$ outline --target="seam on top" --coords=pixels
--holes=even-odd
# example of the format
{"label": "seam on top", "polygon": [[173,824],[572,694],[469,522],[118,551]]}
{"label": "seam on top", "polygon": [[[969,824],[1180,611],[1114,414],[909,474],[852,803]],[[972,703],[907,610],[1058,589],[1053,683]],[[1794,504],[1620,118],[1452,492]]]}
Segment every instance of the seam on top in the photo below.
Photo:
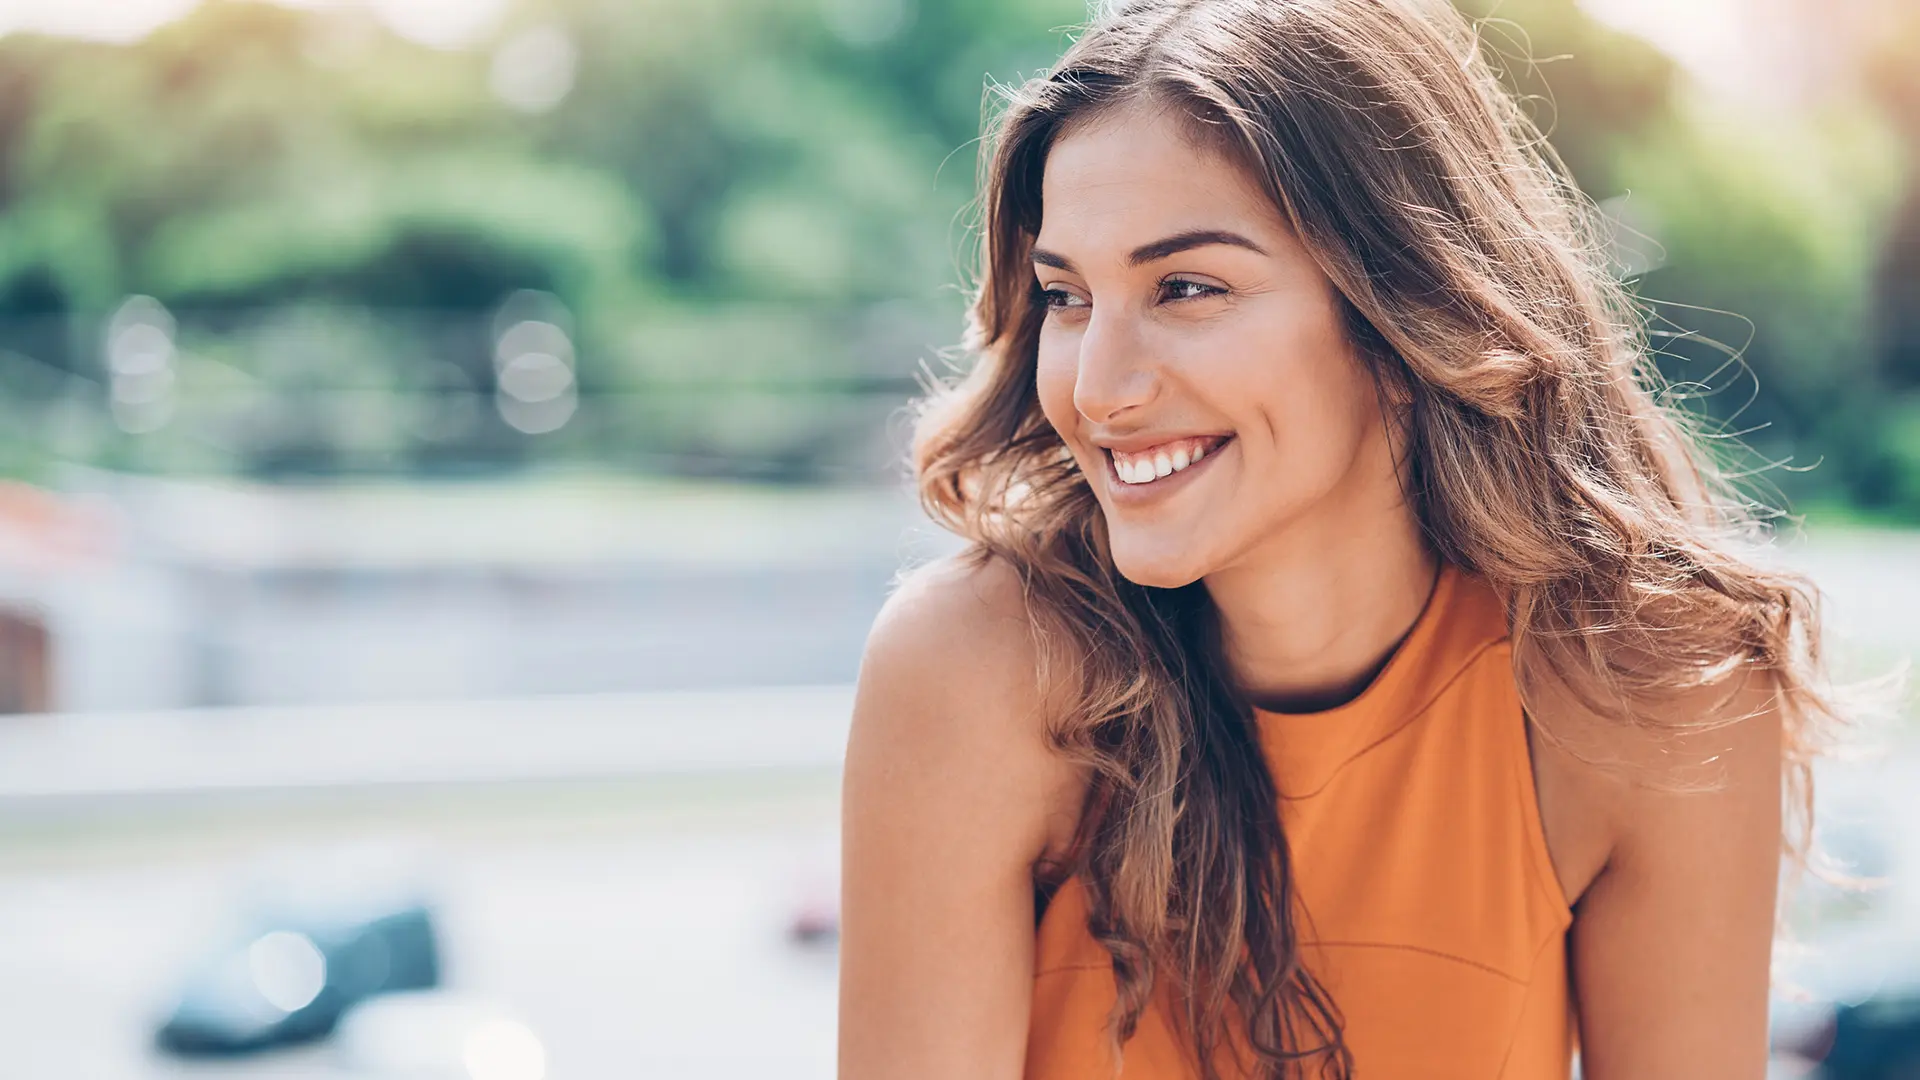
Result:
{"label": "seam on top", "polygon": [[1420,945],[1397,942],[1382,942],[1329,940],[1303,943],[1306,948],[1322,947],[1327,948],[1384,949],[1422,954],[1455,962],[1487,973],[1512,984],[1523,987],[1527,985],[1526,980],[1486,963],[1442,950]]}
{"label": "seam on top", "polygon": [[1573,903],[1565,894],[1546,834],[1544,819],[1533,769],[1531,742],[1533,722],[1516,692],[1513,711],[1520,727],[1519,751],[1508,755],[1512,762],[1528,852],[1529,875],[1552,909],[1559,930],[1564,931],[1573,921]]}
{"label": "seam on top", "polygon": [[1493,648],[1510,640],[1505,634],[1477,646],[1469,653],[1456,670],[1440,683],[1420,706],[1410,711],[1406,719],[1392,730],[1380,736],[1352,754],[1333,769],[1318,786],[1311,791],[1298,794],[1279,793],[1282,801],[1302,801],[1320,795],[1352,764],[1407,730],[1437,704],[1442,697]]}
{"label": "seam on top", "polygon": [[[1565,936],[1565,927],[1561,927],[1548,934],[1535,950],[1533,958],[1529,965],[1529,973],[1524,985],[1528,992],[1523,998],[1509,1034],[1506,1051],[1502,1058],[1496,1078],[1505,1078],[1520,1036],[1520,1026],[1526,1017],[1527,1007],[1537,977],[1540,960],[1548,948],[1558,943],[1564,948]],[[1568,1064],[1570,1073],[1572,1052],[1569,1047]]]}
{"label": "seam on top", "polygon": [[[1384,949],[1422,954],[1458,963],[1479,970],[1513,984],[1525,987],[1529,981],[1487,963],[1444,950],[1422,945],[1400,942],[1382,942],[1355,940],[1316,940],[1301,942],[1301,948],[1309,950],[1315,948]],[[1036,971],[1033,977],[1037,979],[1043,976],[1072,971],[1111,971],[1110,963],[1089,961],[1057,964]],[[1530,968],[1537,963],[1539,948],[1537,947]]]}
{"label": "seam on top", "polygon": [[1075,971],[1112,971],[1110,962],[1097,963],[1093,962],[1073,962],[1055,965],[1034,971],[1033,979],[1037,979],[1043,976],[1059,973]]}

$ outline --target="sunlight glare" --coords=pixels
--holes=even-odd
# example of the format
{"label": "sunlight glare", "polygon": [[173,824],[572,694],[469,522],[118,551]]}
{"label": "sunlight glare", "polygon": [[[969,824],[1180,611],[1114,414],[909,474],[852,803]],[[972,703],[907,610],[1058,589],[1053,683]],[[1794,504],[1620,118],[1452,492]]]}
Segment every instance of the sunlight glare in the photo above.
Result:
{"label": "sunlight glare", "polygon": [[[200,0],[0,0],[0,33],[31,32],[117,43],[130,43],[194,10]],[[291,7],[365,6],[399,35],[428,46],[450,49],[476,45],[495,29],[506,8],[506,0],[260,0]]]}
{"label": "sunlight glare", "polygon": [[1764,0],[1686,0],[1682,4],[1667,0],[1578,0],[1578,5],[1597,21],[1644,39],[1677,60],[1701,85],[1716,92],[1744,98],[1766,90],[1764,75],[1774,42],[1767,38]]}

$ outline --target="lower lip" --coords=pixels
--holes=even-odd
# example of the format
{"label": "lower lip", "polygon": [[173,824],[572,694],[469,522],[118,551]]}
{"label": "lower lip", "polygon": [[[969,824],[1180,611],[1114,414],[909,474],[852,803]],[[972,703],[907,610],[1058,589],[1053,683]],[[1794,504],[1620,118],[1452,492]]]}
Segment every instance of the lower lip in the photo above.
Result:
{"label": "lower lip", "polygon": [[1197,475],[1210,469],[1219,456],[1233,445],[1234,440],[1230,437],[1225,441],[1204,455],[1199,462],[1145,484],[1129,484],[1119,478],[1110,452],[1103,452],[1107,465],[1108,492],[1115,505],[1132,507],[1148,504],[1165,498],[1191,484]]}

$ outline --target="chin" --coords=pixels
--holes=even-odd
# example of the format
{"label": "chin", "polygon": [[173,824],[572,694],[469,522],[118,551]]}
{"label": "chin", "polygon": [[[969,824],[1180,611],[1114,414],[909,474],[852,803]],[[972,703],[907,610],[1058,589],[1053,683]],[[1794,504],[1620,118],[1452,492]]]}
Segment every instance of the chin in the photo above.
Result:
{"label": "chin", "polygon": [[1208,569],[1194,545],[1158,542],[1144,542],[1139,538],[1111,534],[1110,541],[1115,570],[1130,582],[1145,587],[1168,589],[1184,587],[1202,578]]}

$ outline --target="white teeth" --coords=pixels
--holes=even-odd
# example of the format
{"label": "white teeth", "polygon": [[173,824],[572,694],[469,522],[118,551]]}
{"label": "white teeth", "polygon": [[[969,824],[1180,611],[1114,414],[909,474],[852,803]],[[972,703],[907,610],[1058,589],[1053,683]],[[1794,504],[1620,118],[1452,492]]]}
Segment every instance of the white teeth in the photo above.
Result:
{"label": "white teeth", "polygon": [[1149,456],[1137,456],[1125,459],[1117,453],[1112,456],[1115,473],[1121,481],[1130,485],[1145,484],[1184,469],[1201,460],[1205,453],[1204,443],[1184,442],[1172,450],[1160,450]]}

